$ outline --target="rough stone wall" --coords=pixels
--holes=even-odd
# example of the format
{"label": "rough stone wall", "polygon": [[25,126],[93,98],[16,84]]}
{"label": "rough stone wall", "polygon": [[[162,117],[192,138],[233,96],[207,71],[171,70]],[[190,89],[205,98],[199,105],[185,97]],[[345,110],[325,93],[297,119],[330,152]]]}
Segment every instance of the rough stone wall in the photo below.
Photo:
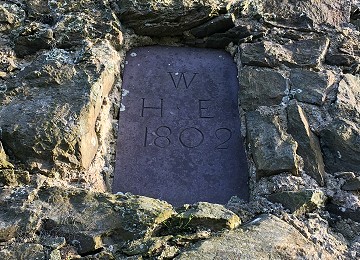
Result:
{"label": "rough stone wall", "polygon": [[[209,0],[205,1],[169,0],[83,0],[79,1],[11,0],[0,3],[0,259],[62,259],[81,257],[85,259],[197,258],[260,259],[265,257],[292,259],[355,259],[360,257],[360,64],[360,2],[356,0],[293,1],[277,0]],[[126,51],[134,47],[154,44],[208,48],[224,48],[232,54],[238,67],[241,90],[239,96],[240,114],[249,162],[251,198],[248,204],[233,197],[226,206],[203,203],[176,209],[164,202],[138,196],[109,194],[114,163],[116,135],[121,96],[121,72]]]}

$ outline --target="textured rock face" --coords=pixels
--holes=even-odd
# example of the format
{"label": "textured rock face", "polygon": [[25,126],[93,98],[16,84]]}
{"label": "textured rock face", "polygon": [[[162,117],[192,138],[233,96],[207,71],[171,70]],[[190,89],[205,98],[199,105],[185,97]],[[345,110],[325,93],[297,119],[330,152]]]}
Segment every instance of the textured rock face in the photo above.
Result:
{"label": "textured rock face", "polygon": [[[323,0],[286,1],[282,0],[251,1],[241,0],[230,1],[126,0],[83,0],[77,1],[14,0],[0,2],[0,259],[138,259],[143,258],[166,259],[260,258],[309,259],[360,259],[359,177],[360,173],[360,94],[359,1]],[[243,122],[242,136],[246,139],[250,178],[250,200],[247,204],[234,196],[226,206],[201,202],[176,209],[165,202],[129,194],[98,193],[90,190],[104,191],[111,185],[121,94],[121,76],[126,52],[134,46],[161,45],[224,48],[232,54],[237,65],[241,91],[239,95],[240,115]],[[264,216],[266,212],[276,216]]]}
{"label": "textured rock face", "polygon": [[304,162],[304,169],[307,174],[311,176],[322,186],[324,185],[325,174],[324,165],[320,144],[318,137],[314,134],[310,128],[309,123],[304,111],[302,109],[296,102],[291,102],[287,109],[288,127],[288,131],[294,138],[298,144],[297,153],[303,158]]}
{"label": "textured rock face", "polygon": [[[325,251],[308,242],[299,231],[277,218],[265,215],[256,219],[239,230],[226,232],[222,236],[210,239],[202,243],[194,250],[180,254],[176,259],[219,259],[223,258],[228,259],[262,259],[266,258],[283,259],[289,259],[306,258],[310,256],[321,259],[331,259],[331,255]],[[268,245],[264,247],[258,245]]]}
{"label": "textured rock face", "polygon": [[[2,127],[2,141],[16,158],[41,170],[50,172],[56,165],[62,161],[70,163],[74,169],[88,169],[98,147],[98,140],[95,131],[95,124],[101,108],[103,100],[108,94],[114,83],[119,67],[119,56],[106,40],[105,41],[94,46],[89,53],[89,57],[85,57],[86,53],[79,57],[73,55],[65,50],[55,49],[35,59],[31,65],[19,73],[15,79],[7,81],[8,90],[15,92],[23,91],[10,100],[4,100],[0,123]],[[82,60],[80,64],[76,59]]]}
{"label": "textured rock face", "polygon": [[166,1],[143,0],[139,1],[127,0],[112,1],[116,5],[119,19],[126,25],[133,29],[138,35],[161,36],[174,36],[181,35],[185,31],[193,28],[206,22],[216,15],[225,8],[226,1],[219,0],[197,1],[187,1],[189,0],[182,1],[178,0]]}
{"label": "textured rock face", "polygon": [[259,43],[246,43],[241,45],[241,58],[242,64],[256,66],[277,67],[283,64],[292,67],[314,67],[319,66],[321,61],[324,57],[327,48],[329,44],[329,39],[322,37],[317,38],[302,40],[285,44],[280,44],[272,42],[266,41]]}
{"label": "textured rock face", "polygon": [[276,174],[286,172],[296,175],[298,174],[296,153],[297,143],[285,132],[281,123],[281,115],[262,113],[258,111],[254,111],[246,113],[246,119],[248,127],[248,134],[250,146],[250,150],[256,166],[257,178]]}

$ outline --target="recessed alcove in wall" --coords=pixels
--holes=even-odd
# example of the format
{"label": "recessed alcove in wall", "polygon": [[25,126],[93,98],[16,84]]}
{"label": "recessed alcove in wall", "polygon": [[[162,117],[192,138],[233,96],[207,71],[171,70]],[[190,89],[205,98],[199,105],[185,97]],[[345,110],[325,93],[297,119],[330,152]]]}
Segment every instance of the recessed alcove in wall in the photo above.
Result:
{"label": "recessed alcove in wall", "polygon": [[249,197],[247,160],[240,130],[240,121],[238,107],[238,96],[239,86],[237,76],[237,68],[230,54],[222,50],[181,47],[150,46],[131,49],[127,54],[123,75],[122,100],[119,123],[116,162],[113,185],[113,192],[127,192],[162,199],[176,205],[206,201],[216,203],[225,203],[233,196],[237,196],[245,200]]}

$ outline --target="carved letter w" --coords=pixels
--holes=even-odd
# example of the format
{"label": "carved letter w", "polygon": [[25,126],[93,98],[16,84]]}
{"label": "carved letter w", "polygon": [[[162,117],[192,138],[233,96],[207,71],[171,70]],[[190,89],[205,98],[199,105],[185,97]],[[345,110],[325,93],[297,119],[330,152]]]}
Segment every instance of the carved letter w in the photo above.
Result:
{"label": "carved letter w", "polygon": [[193,75],[190,81],[188,82],[185,75],[187,73],[174,73],[175,76],[174,77],[172,72],[168,72],[171,77],[173,83],[176,89],[177,88],[181,85],[182,79],[187,90],[189,88],[195,77],[198,73],[193,73]]}

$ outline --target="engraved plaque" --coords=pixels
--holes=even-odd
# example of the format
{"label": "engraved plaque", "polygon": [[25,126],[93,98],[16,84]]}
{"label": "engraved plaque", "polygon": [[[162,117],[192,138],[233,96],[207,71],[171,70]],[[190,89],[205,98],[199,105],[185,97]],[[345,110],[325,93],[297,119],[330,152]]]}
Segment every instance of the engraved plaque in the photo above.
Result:
{"label": "engraved plaque", "polygon": [[129,51],[126,58],[123,79],[123,88],[117,147],[116,164],[113,186],[113,192],[127,192],[165,200],[176,206],[201,201],[224,204],[234,195],[248,201],[248,171],[245,152],[240,131],[240,123],[238,107],[238,91],[237,68],[231,56],[226,51],[218,50],[177,47],[152,46],[137,48]]}

